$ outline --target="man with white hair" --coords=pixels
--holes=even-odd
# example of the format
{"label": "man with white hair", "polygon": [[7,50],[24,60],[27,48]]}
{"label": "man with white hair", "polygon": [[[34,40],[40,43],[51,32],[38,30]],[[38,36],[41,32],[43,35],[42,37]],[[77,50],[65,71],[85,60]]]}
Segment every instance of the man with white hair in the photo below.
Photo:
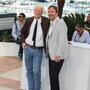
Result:
{"label": "man with white hair", "polygon": [[22,30],[21,37],[22,45],[24,49],[25,59],[26,73],[28,81],[28,88],[29,86],[28,90],[40,90],[41,86],[41,66],[42,58],[43,48],[45,51],[46,43],[46,38],[50,22],[49,23],[49,19],[43,16],[42,17],[43,11],[43,7],[41,5],[37,5],[34,9],[34,16],[32,17],[26,21],[24,26]]}

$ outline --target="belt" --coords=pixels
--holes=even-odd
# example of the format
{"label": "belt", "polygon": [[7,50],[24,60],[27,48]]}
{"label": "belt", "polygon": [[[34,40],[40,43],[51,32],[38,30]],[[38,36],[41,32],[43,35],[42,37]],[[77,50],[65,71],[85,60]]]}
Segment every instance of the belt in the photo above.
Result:
{"label": "belt", "polygon": [[39,47],[30,45],[26,43],[26,46],[34,49],[42,49],[44,47]]}

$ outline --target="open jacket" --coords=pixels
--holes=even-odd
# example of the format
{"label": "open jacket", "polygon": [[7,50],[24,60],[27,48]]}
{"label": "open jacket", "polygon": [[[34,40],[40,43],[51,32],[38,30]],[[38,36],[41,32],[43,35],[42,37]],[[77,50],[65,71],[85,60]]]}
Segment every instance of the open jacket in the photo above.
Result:
{"label": "open jacket", "polygon": [[[27,20],[26,21],[23,28],[22,27],[21,37],[21,41],[22,43],[25,42],[25,41],[29,34],[31,25],[34,19],[34,17],[32,17]],[[50,23],[49,19],[43,16],[41,18],[41,24],[43,35],[44,49],[46,48],[46,38],[49,27]]]}

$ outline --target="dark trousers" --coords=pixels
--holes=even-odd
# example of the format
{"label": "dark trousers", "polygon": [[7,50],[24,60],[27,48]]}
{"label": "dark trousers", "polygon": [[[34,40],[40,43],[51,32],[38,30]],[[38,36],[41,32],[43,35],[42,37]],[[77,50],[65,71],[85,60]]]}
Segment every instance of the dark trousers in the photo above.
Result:
{"label": "dark trousers", "polygon": [[19,50],[18,55],[21,60],[23,56],[23,49],[21,41],[18,37],[16,41],[15,39],[15,43],[19,45],[20,45],[19,48]]}
{"label": "dark trousers", "polygon": [[21,60],[23,56],[23,49],[21,43],[20,45],[18,55]]}
{"label": "dark trousers", "polygon": [[50,80],[51,90],[60,90],[59,83],[59,73],[63,64],[64,60],[65,59],[61,60],[59,61],[61,62],[57,62],[53,61],[49,58],[49,70]]}

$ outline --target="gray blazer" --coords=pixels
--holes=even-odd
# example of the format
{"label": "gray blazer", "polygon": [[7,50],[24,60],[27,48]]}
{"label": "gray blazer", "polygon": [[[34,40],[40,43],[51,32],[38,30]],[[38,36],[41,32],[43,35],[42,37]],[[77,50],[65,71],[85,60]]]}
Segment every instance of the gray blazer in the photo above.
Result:
{"label": "gray blazer", "polygon": [[67,38],[67,27],[64,21],[62,20],[58,17],[55,22],[51,32],[48,37],[48,35],[47,34],[46,43],[48,45],[48,49],[49,53],[51,59],[53,60],[53,58],[56,54],[57,55],[61,57],[61,59],[65,59],[66,57],[66,48],[68,47]]}

